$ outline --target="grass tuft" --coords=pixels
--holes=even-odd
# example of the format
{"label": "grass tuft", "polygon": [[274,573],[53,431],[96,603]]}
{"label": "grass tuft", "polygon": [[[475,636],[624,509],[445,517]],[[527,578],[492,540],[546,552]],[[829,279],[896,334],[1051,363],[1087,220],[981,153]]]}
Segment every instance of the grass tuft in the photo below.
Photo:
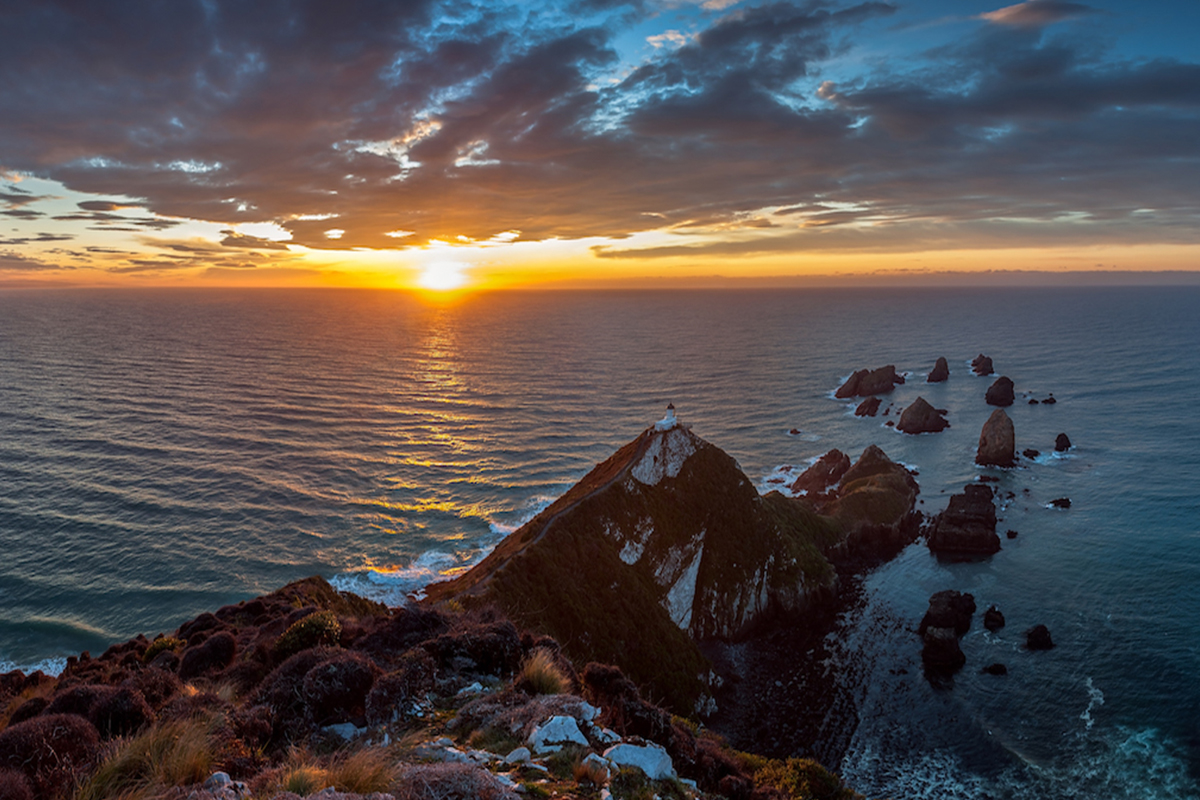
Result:
{"label": "grass tuft", "polygon": [[177,651],[181,649],[185,643],[180,639],[173,636],[163,636],[159,635],[146,649],[142,657],[143,662],[149,664],[156,656],[165,651]]}
{"label": "grass tuft", "polygon": [[534,650],[521,666],[520,683],[537,695],[554,695],[567,693],[570,688],[570,681],[556,662],[554,654],[542,647]]}
{"label": "grass tuft", "polygon": [[176,786],[184,786],[202,781],[210,775],[214,766],[214,758],[209,736],[212,720],[204,717],[162,723],[133,738],[118,740],[95,772],[81,784],[75,795],[75,800],[98,800],[125,795],[137,796]]}
{"label": "grass tuft", "polygon": [[275,642],[274,648],[277,659],[282,661],[300,651],[319,646],[335,646],[339,643],[341,634],[341,625],[335,613],[328,610],[321,610],[308,615],[292,624]]}

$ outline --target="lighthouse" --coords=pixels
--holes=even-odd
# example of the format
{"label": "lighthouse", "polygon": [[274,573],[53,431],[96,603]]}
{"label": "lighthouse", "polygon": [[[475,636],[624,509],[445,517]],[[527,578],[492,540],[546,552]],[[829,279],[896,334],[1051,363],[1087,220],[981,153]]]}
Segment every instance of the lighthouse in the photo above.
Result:
{"label": "lighthouse", "polygon": [[673,403],[669,403],[664,418],[657,422],[654,427],[656,431],[666,431],[675,428],[679,423],[675,413],[675,408]]}

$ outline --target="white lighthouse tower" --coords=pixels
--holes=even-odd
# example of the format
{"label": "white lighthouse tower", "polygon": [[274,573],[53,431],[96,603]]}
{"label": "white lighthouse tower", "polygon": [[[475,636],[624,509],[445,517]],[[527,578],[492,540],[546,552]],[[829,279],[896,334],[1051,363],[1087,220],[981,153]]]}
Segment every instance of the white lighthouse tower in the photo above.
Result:
{"label": "white lighthouse tower", "polygon": [[667,407],[666,415],[654,425],[656,431],[666,431],[674,428],[680,423],[675,413],[675,408],[673,403],[669,403]]}

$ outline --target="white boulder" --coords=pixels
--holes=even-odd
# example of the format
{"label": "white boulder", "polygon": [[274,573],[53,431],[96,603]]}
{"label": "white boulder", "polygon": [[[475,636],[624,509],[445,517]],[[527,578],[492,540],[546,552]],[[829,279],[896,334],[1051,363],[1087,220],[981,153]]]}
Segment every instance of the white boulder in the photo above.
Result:
{"label": "white boulder", "polygon": [[624,743],[608,748],[603,754],[605,758],[619,767],[635,767],[641,770],[651,779],[656,780],[673,779],[677,777],[671,758],[664,748],[654,743],[643,746]]}

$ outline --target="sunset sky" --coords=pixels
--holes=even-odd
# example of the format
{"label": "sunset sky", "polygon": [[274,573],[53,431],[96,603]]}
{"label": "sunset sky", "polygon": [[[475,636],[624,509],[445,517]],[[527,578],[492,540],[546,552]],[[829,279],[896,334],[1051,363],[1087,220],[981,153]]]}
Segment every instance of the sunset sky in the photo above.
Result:
{"label": "sunset sky", "polygon": [[0,9],[0,285],[165,285],[555,286],[830,276],[895,275],[988,270],[1200,270],[1200,4],[1194,0],[1033,0],[1015,5],[975,0],[906,0],[855,3],[665,0],[536,2],[131,0],[100,2],[5,0]]}

